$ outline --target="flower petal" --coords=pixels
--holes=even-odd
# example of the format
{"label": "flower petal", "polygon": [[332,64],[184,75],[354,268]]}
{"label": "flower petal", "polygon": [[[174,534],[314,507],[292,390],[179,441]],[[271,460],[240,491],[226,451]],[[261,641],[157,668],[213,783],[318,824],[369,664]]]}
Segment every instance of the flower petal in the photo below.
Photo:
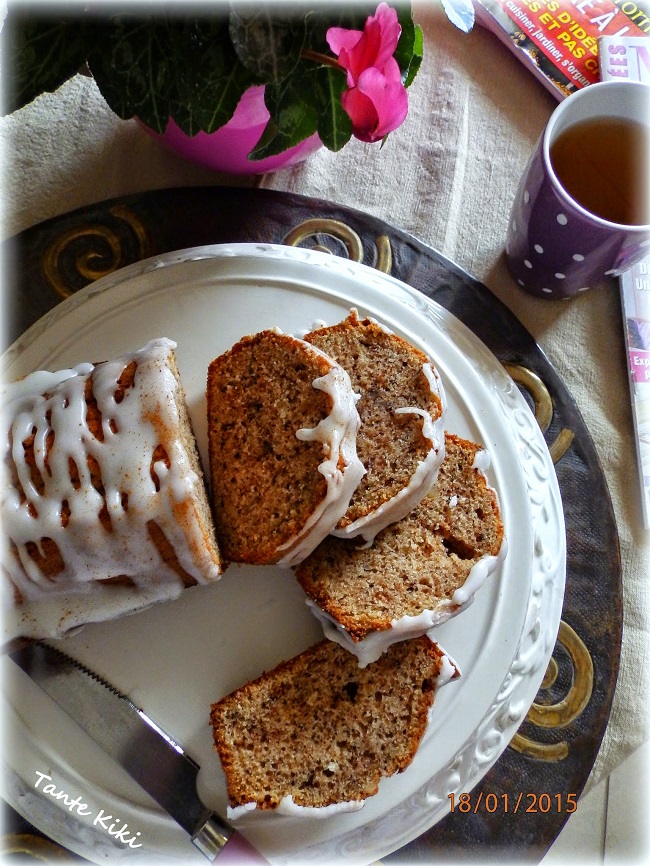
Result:
{"label": "flower petal", "polygon": [[326,38],[330,49],[337,55],[340,64],[348,73],[348,85],[353,86],[365,69],[372,67],[383,68],[393,57],[401,32],[396,10],[381,2],[374,15],[367,18],[363,31],[350,30],[333,27],[327,31]]}
{"label": "flower petal", "polygon": [[380,42],[373,65],[381,69],[393,56],[397,46],[401,32],[401,27],[398,21],[397,11],[383,2],[378,6],[374,17],[368,19],[367,26],[370,21],[377,22],[380,30]]}
{"label": "flower petal", "polygon": [[377,7],[374,15],[367,18],[362,32],[343,28],[330,28],[326,35],[329,47],[337,55],[340,66],[346,71],[348,88],[341,97],[341,102],[352,123],[355,137],[368,142],[377,141],[398,127],[406,117],[408,110],[408,96],[401,80],[401,72],[394,55],[401,33],[401,29],[396,10],[382,1]]}
{"label": "flower petal", "polygon": [[326,37],[327,42],[332,52],[338,57],[343,49],[348,53],[355,47],[363,35],[363,31],[352,30],[344,28],[332,27],[327,30]]}
{"label": "flower petal", "polygon": [[357,89],[371,101],[377,114],[377,126],[374,131],[375,141],[399,127],[406,117],[408,112],[408,95],[399,77],[387,76],[378,70],[373,68],[364,71],[358,81]]}
{"label": "flower petal", "polygon": [[343,107],[352,120],[354,136],[362,141],[371,142],[376,140],[374,133],[378,124],[378,115],[372,100],[356,88],[353,88],[344,92],[341,99]]}

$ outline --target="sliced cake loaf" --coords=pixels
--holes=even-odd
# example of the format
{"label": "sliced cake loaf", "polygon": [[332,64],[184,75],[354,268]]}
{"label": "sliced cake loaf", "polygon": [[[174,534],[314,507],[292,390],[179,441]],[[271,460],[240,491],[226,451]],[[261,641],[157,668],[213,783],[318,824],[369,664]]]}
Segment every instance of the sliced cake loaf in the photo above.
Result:
{"label": "sliced cake loaf", "polygon": [[342,367],[312,345],[274,329],[244,338],[210,364],[207,383],[208,428],[210,473],[217,532],[224,555],[231,562],[291,565],[300,561],[328,534],[348,508],[349,501],[364,472],[355,450],[359,418],[349,377]]}
{"label": "sliced cake loaf", "polygon": [[504,529],[496,493],[488,484],[485,472],[489,466],[489,456],[481,446],[451,434],[446,434],[446,454],[432,492],[406,517],[382,531],[371,547],[360,548],[350,541],[329,537],[296,570],[297,579],[308,596],[308,603],[323,625],[326,635],[357,655],[362,665],[374,660],[393,643],[422,634],[466,606],[489,574],[494,571],[505,555]]}
{"label": "sliced cake loaf", "polygon": [[[15,609],[6,626],[31,637],[53,636],[84,622],[110,618],[177,595],[181,588],[218,579],[223,565],[214,532],[211,510],[176,361],[175,343],[162,337],[118,359],[56,372],[39,371],[3,388],[0,476],[0,512],[6,542],[1,559]],[[52,603],[59,598],[61,611]]]}
{"label": "sliced cake loaf", "polygon": [[272,810],[285,814],[304,814],[312,810],[349,811],[362,807],[364,800],[377,792],[380,779],[404,770],[412,761],[427,725],[437,687],[459,675],[455,665],[436,644],[426,637],[396,645],[378,661],[361,671],[354,656],[332,642],[323,641],[212,705],[210,718],[214,740],[226,777],[229,801],[228,817],[235,818],[251,809]]}
{"label": "sliced cake loaf", "polygon": [[444,393],[440,379],[430,359],[422,352],[371,319],[359,319],[356,310],[352,310],[348,318],[339,324],[310,332],[304,338],[337,360],[349,373],[354,390],[361,395],[357,406],[362,423],[357,438],[357,450],[366,472],[353,496],[347,511],[334,530],[334,534],[347,538],[362,536],[368,544],[380,530],[409,513],[431,488],[444,455]]}

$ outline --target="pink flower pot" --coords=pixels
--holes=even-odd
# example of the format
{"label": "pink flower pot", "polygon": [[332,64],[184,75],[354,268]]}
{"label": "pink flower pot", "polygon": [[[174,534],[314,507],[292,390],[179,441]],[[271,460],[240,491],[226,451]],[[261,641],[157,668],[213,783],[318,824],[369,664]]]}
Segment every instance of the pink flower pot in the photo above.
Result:
{"label": "pink flower pot", "polygon": [[209,134],[202,131],[192,137],[183,132],[171,117],[164,134],[157,133],[139,120],[141,127],[150,135],[171,150],[187,160],[198,163],[216,171],[233,174],[258,174],[275,171],[301,162],[322,146],[317,134],[278,155],[255,161],[247,160],[248,154],[253,150],[260,138],[270,116],[264,102],[264,86],[256,86],[248,89],[243,95],[230,121],[216,132]]}

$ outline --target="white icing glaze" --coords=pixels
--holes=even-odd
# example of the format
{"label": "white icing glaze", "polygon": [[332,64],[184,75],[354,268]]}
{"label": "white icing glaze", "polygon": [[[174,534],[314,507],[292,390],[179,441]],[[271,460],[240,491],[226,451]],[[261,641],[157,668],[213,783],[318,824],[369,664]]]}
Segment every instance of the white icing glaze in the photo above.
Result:
{"label": "white icing glaze", "polygon": [[24,378],[14,382],[5,384],[0,387],[0,394],[3,406],[12,406],[14,411],[19,411],[24,401],[28,404],[35,394],[41,394],[49,391],[61,384],[64,380],[79,376],[86,375],[92,371],[93,365],[89,363],[82,363],[71,369],[66,369],[54,372],[46,371],[37,371]]}
{"label": "white icing glaze", "polygon": [[484,476],[490,468],[491,464],[491,456],[487,450],[482,449],[477,451],[474,457],[472,469],[480,471]]}
{"label": "white icing glaze", "polygon": [[[321,319],[317,319],[312,322],[309,328],[296,332],[296,336],[303,339],[308,333],[328,327],[327,321]],[[380,328],[385,333],[390,335],[395,333],[380,321],[370,316],[367,316],[368,321]],[[352,306],[349,310],[349,314],[359,321],[359,316],[358,309]]]}
{"label": "white icing glaze", "polygon": [[423,635],[433,626],[437,625],[452,616],[451,602],[445,600],[433,611],[426,610],[415,616],[405,616],[392,621],[389,629],[373,631],[360,641],[354,641],[348,631],[329,614],[318,607],[313,600],[308,599],[306,603],[320,622],[325,636],[356,656],[360,668],[364,668],[379,658],[392,644]]}
{"label": "white icing glaze", "polygon": [[294,332],[294,336],[300,339],[304,339],[307,334],[315,330],[318,330],[327,326],[327,323],[321,319],[317,319],[312,321],[308,328],[302,328]]}
{"label": "white icing glaze", "polygon": [[[394,332],[383,323],[373,317],[369,316],[367,318],[370,322],[378,327],[385,333],[391,336]],[[354,312],[357,313],[356,309]]]}
{"label": "white icing glaze", "polygon": [[468,604],[483,584],[488,575],[495,571],[504,560],[507,552],[507,541],[504,536],[499,552],[497,556],[486,556],[480,559],[472,568],[464,584],[455,591],[452,597],[452,603],[459,606],[458,610]]}
{"label": "white icing glaze", "polygon": [[332,366],[328,373],[312,381],[314,388],[324,391],[331,397],[333,404],[329,415],[314,428],[301,428],[296,431],[297,438],[303,441],[316,441],[322,443],[325,458],[317,469],[327,481],[326,495],[311,515],[299,534],[278,548],[288,552],[277,562],[280,567],[289,567],[299,564],[327,536],[348,508],[350,499],[365,471],[356,451],[356,437],[361,422],[355,405],[359,398],[354,392],[347,372],[314,346],[304,343],[309,350],[326,358]]}
{"label": "white icing glaze", "polygon": [[[394,332],[389,328],[382,322],[371,316],[366,316],[367,320],[376,326],[386,334],[391,336]],[[357,320],[359,320],[358,308],[351,307],[350,310],[350,315],[352,316]]]}
{"label": "white icing glaze", "polygon": [[441,408],[439,416],[434,419],[429,412],[418,407],[403,407],[396,410],[396,414],[414,414],[422,417],[422,435],[431,443],[431,447],[425,459],[419,462],[407,485],[394,496],[374,510],[343,528],[335,528],[331,534],[341,538],[353,538],[361,536],[366,541],[366,546],[370,546],[379,532],[409,514],[430,491],[435,483],[439,469],[445,455],[445,433],[446,397],[440,376],[430,363],[425,363],[422,368],[429,385],[431,394],[440,400]]}
{"label": "white icing glaze", "polygon": [[257,805],[253,802],[236,807],[227,806],[227,819],[235,821],[252,812],[257,812],[262,816],[267,814],[275,816],[325,818],[340,814],[359,811],[365,804],[365,800],[356,800],[339,802],[320,807],[308,806],[302,806],[294,802],[292,795],[285,795],[275,809],[258,810]]}
{"label": "white icing glaze", "polygon": [[441,661],[441,667],[436,686],[437,689],[447,684],[457,677],[462,676],[462,673],[458,664],[454,659],[443,650],[443,655]]}
{"label": "white icing glaze", "polygon": [[[43,601],[65,593],[67,606],[66,629],[93,618],[93,600],[76,602],[75,596],[89,594],[98,599],[121,587],[101,587],[95,581],[126,574],[135,585],[127,592],[118,592],[108,616],[177,596],[184,583],[174,570],[165,564],[152,543],[146,524],[155,520],[173,547],[180,565],[201,584],[218,577],[219,571],[204,547],[199,529],[181,525],[174,512],[188,500],[200,483],[179,433],[179,415],[176,401],[177,381],[166,360],[177,344],[163,337],[152,341],[138,351],[98,365],[86,364],[58,373],[39,371],[3,389],[0,477],[0,508],[4,536],[14,544],[20,562],[3,545],[2,564],[25,600],[15,614],[28,629],[29,619],[38,619],[48,635],[61,634],[54,608],[48,625],[39,620]],[[52,579],[45,577],[26,549],[31,541],[41,550],[43,538],[52,538],[61,553],[64,569]],[[94,436],[87,423],[84,390],[89,376],[102,420],[103,440]],[[34,484],[21,443],[33,434],[35,461],[45,486],[41,495]],[[115,398],[120,375],[131,361],[138,363],[135,380],[119,403]],[[92,487],[88,456],[98,463],[105,494]],[[158,485],[150,470],[155,447],[162,443],[170,459],[170,469],[160,460],[153,467]],[[22,503],[12,478],[8,459],[10,452],[26,501]],[[104,507],[110,516],[110,532],[98,520]],[[73,484],[70,475],[70,460],[76,465],[80,482]],[[47,454],[46,439],[53,433],[55,437]],[[67,526],[61,525],[64,509],[69,513]]]}
{"label": "white icing glaze", "polygon": [[[443,650],[443,654],[441,660],[441,666],[436,685],[436,691],[443,686],[463,675],[457,662]],[[428,713],[428,724],[431,724],[434,715],[435,707],[435,700],[430,707]]]}
{"label": "white icing glaze", "polygon": [[227,818],[230,820],[236,820],[240,819],[245,815],[253,811],[257,810],[257,805],[254,801],[235,807],[228,805],[226,809]]}
{"label": "white icing glaze", "polygon": [[[462,587],[457,588],[452,597],[452,603],[458,605],[459,609],[465,607],[472,599],[475,594],[480,588],[489,574],[495,571],[504,560],[507,554],[507,540],[504,535],[500,549],[496,556],[485,556],[476,562]],[[483,476],[486,486],[497,496],[496,492],[489,482],[486,474],[491,465],[491,456],[487,450],[481,449],[476,452],[472,465],[472,469],[478,472]]]}

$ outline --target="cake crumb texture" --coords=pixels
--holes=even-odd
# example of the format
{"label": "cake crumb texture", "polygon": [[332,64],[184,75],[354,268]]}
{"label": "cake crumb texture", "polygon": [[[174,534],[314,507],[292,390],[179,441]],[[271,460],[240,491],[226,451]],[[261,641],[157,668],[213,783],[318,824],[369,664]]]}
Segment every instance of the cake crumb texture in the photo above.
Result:
{"label": "cake crumb texture", "polygon": [[433,392],[422,367],[431,361],[423,352],[368,318],[360,319],[354,309],[346,320],[336,325],[315,330],[305,336],[305,340],[321,349],[341,364],[348,372],[354,389],[361,397],[356,407],[362,420],[357,440],[357,453],[366,471],[352,498],[347,512],[339,522],[338,528],[344,528],[377,509],[404,489],[414,475],[419,464],[427,457],[433,445],[422,433],[422,417],[411,413],[395,413],[399,409],[414,407],[429,413],[434,421],[444,412],[441,399]]}
{"label": "cake crumb texture", "polygon": [[363,800],[377,792],[380,779],[404,770],[413,759],[425,729],[444,655],[440,648],[426,637],[395,645],[376,662],[360,670],[355,657],[327,639],[213,704],[210,717],[215,745],[226,775],[230,807],[254,803],[261,810],[275,809],[284,797],[291,795],[297,806],[323,807],[337,803]]}
{"label": "cake crumb texture", "polygon": [[393,621],[404,616],[417,616],[425,610],[434,610],[443,603],[449,606],[455,591],[464,585],[472,569],[482,557],[498,555],[505,537],[497,496],[482,471],[474,465],[475,456],[483,447],[455,435],[446,433],[446,454],[433,489],[408,516],[380,532],[371,547],[361,548],[352,541],[329,537],[295,570],[298,581],[309,597],[347,631],[354,641],[360,641],[371,632],[390,629]]}
{"label": "cake crumb texture", "polygon": [[324,458],[322,442],[301,440],[295,435],[299,428],[314,428],[332,409],[332,398],[312,385],[314,380],[328,373],[333,363],[289,335],[267,330],[243,339],[209,365],[207,389],[209,453],[213,503],[219,541],[226,560],[256,564],[277,562],[281,555],[280,548],[298,535],[327,492],[327,483],[317,469]]}

